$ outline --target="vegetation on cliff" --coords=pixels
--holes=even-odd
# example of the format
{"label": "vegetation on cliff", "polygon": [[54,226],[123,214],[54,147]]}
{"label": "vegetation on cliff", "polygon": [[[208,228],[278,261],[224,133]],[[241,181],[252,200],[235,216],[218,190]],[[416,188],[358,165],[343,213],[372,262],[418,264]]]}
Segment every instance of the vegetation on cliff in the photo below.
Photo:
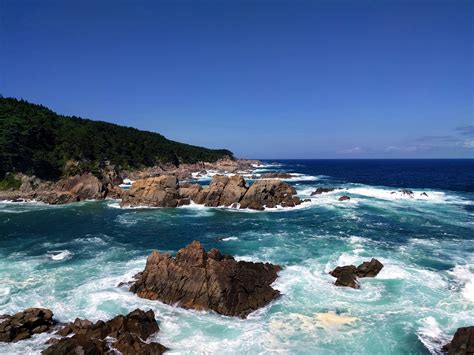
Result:
{"label": "vegetation on cliff", "polygon": [[0,180],[8,172],[20,172],[37,175],[42,178],[53,179],[70,174],[71,161],[81,162],[74,166],[73,173],[88,171],[94,172],[106,161],[120,168],[138,168],[152,166],[158,163],[192,163],[200,161],[213,162],[226,156],[233,157],[229,150],[214,150],[172,141],[159,134],[105,122],[60,115],[43,106],[12,98],[0,98]]}

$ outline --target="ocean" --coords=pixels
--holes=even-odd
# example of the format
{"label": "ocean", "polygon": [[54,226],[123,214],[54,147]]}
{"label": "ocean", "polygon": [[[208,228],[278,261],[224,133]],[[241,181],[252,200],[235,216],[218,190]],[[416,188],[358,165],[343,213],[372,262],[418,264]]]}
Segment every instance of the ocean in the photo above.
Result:
{"label": "ocean", "polygon": [[[94,320],[105,319],[137,309],[153,309],[161,329],[155,339],[169,348],[171,354],[206,353],[247,354],[437,354],[458,327],[474,325],[474,160],[270,160],[255,172],[282,171],[293,172],[293,177],[286,181],[295,186],[300,197],[308,197],[318,187],[341,187],[333,192],[312,197],[311,201],[294,208],[282,208],[261,212],[205,207],[194,205],[171,209],[121,209],[114,200],[83,202],[62,206],[52,206],[36,203],[0,203],[0,313],[12,314],[29,307],[46,307],[53,311],[56,319],[66,323],[78,317]],[[281,291],[282,296],[268,306],[253,313],[245,320],[210,313],[186,310],[139,298],[118,285],[143,269],[147,257],[153,249],[174,253],[193,240],[199,240],[206,249],[215,247],[242,260],[273,262],[284,266],[273,287]],[[360,290],[333,286],[334,279],[327,273],[338,265],[358,264],[374,257],[385,265],[378,277],[361,279]],[[11,344],[0,344],[0,354],[40,354],[49,334],[40,334],[30,339]],[[412,197],[399,193],[400,189],[410,189],[414,193]],[[349,201],[337,201],[341,195],[351,196]],[[204,177],[199,183],[206,184],[210,181]]]}

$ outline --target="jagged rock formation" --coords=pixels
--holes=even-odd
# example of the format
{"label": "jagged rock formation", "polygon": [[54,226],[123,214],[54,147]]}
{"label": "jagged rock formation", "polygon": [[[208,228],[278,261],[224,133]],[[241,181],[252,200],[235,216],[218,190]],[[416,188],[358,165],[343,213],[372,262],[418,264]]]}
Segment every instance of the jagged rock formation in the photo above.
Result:
{"label": "jagged rock formation", "polygon": [[32,335],[44,332],[49,331],[54,324],[52,310],[41,308],[29,308],[12,316],[8,315],[0,316],[0,342],[14,342],[30,338]]}
{"label": "jagged rock formation", "polygon": [[43,355],[96,354],[115,354],[114,350],[120,351],[123,355],[142,354],[162,354],[167,348],[158,343],[154,342],[147,343],[146,340],[149,336],[159,331],[159,328],[152,310],[145,312],[137,308],[126,316],[120,315],[106,322],[100,321],[93,323],[87,320],[76,319],[74,322],[66,325],[57,332],[57,334],[64,337],[58,340],[52,339],[52,345],[42,352]]}
{"label": "jagged rock formation", "polygon": [[474,326],[466,327],[458,328],[451,342],[445,345],[442,350],[449,355],[474,355]]}
{"label": "jagged rock formation", "polygon": [[180,199],[178,179],[174,176],[168,175],[162,175],[164,176],[152,177],[136,181],[131,188],[123,193],[121,205],[124,206],[141,206],[164,207],[177,207]]}
{"label": "jagged rock formation", "polygon": [[168,304],[175,304],[181,307],[199,310],[212,310],[221,314],[245,318],[250,313],[266,305],[279,295],[279,292],[270,286],[277,279],[277,272],[281,270],[280,266],[267,263],[256,263],[241,261],[236,261],[232,256],[222,255],[217,249],[213,249],[207,253],[198,241],[194,241],[188,246],[178,251],[177,256],[173,258],[170,254],[153,251],[147,260],[145,270],[139,274],[135,283],[131,286],[130,291],[136,293],[139,297],[161,301]]}
{"label": "jagged rock formation", "polygon": [[192,201],[197,204],[203,204],[208,207],[229,206],[237,207],[239,203],[241,208],[249,208],[259,210],[266,208],[273,208],[279,205],[286,207],[293,207],[300,204],[301,200],[295,196],[296,192],[294,188],[280,180],[263,180],[255,181],[249,188],[243,177],[238,175],[230,177],[221,175],[214,176],[209,186],[204,188],[197,184],[186,183],[180,186],[176,177],[166,175],[136,181],[130,189],[122,194],[122,206],[176,207],[183,204],[188,204]]}
{"label": "jagged rock formation", "polygon": [[357,289],[361,287],[357,279],[358,276],[359,278],[366,277],[374,277],[380,272],[383,267],[383,264],[373,257],[369,262],[364,262],[357,267],[353,265],[341,266],[336,267],[333,271],[330,272],[331,275],[336,278],[335,285],[355,288]]}

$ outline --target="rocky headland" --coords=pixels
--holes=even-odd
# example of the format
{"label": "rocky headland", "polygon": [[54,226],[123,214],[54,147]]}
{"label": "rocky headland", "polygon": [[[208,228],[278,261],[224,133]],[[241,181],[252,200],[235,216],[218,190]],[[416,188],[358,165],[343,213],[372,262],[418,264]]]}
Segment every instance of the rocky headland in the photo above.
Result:
{"label": "rocky headland", "polygon": [[271,284],[275,281],[281,268],[280,266],[267,263],[257,263],[242,261],[237,261],[231,256],[221,254],[216,248],[206,252],[199,242],[195,241],[186,247],[178,251],[175,257],[167,253],[160,253],[154,250],[147,260],[145,270],[136,276],[136,280],[130,288],[131,292],[135,293],[140,297],[155,300],[189,309],[204,310],[211,310],[224,315],[245,318],[252,312],[266,305],[279,296],[279,291],[272,288]]}

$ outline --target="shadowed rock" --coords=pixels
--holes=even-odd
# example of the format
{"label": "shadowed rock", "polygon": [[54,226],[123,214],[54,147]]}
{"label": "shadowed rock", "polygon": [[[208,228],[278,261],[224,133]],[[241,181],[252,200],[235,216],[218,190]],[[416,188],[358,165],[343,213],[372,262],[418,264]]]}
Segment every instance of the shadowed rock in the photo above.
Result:
{"label": "shadowed rock", "polygon": [[277,277],[277,273],[281,268],[277,265],[266,263],[255,263],[235,260],[230,256],[224,256],[216,249],[212,249],[207,254],[199,242],[195,241],[188,246],[178,251],[177,256],[173,258],[170,254],[153,251],[147,260],[145,269],[139,276],[138,280],[131,286],[130,291],[136,293],[139,297],[161,301],[168,304],[175,304],[181,307],[199,310],[212,310],[224,315],[237,316],[244,318],[253,311],[266,305],[279,295],[279,291],[273,289],[271,285]]}
{"label": "shadowed rock", "polygon": [[12,316],[4,315],[0,317],[0,342],[14,342],[30,338],[32,335],[44,332],[49,331],[54,324],[52,310],[41,308],[29,308]]}
{"label": "shadowed rock", "polygon": [[117,316],[106,322],[100,321],[93,323],[91,321],[78,319],[71,323],[66,325],[57,332],[57,335],[65,337],[59,340],[42,352],[44,355],[89,354],[113,354],[111,348],[117,349],[124,354],[161,354],[167,349],[159,343],[146,343],[145,340],[151,335],[160,330],[155,319],[154,313],[150,310],[146,312],[137,309],[125,316],[121,315]]}
{"label": "shadowed rock", "polygon": [[311,193],[311,196],[318,195],[324,193],[326,193],[331,192],[335,190],[335,188],[326,188],[318,187],[316,190]]}
{"label": "shadowed rock", "polygon": [[444,346],[442,350],[449,355],[470,355],[474,354],[474,326],[458,328],[456,332],[453,337],[452,341]]}
{"label": "shadowed rock", "polygon": [[350,197],[346,195],[342,196],[337,200],[339,201],[343,201],[350,200]]}
{"label": "shadowed rock", "polygon": [[339,266],[329,273],[337,279],[335,283],[336,286],[343,286],[355,288],[357,289],[360,288],[359,282],[357,281],[357,277],[374,277],[380,272],[383,267],[383,264],[373,257],[369,262],[364,262],[357,267],[353,265]]}

